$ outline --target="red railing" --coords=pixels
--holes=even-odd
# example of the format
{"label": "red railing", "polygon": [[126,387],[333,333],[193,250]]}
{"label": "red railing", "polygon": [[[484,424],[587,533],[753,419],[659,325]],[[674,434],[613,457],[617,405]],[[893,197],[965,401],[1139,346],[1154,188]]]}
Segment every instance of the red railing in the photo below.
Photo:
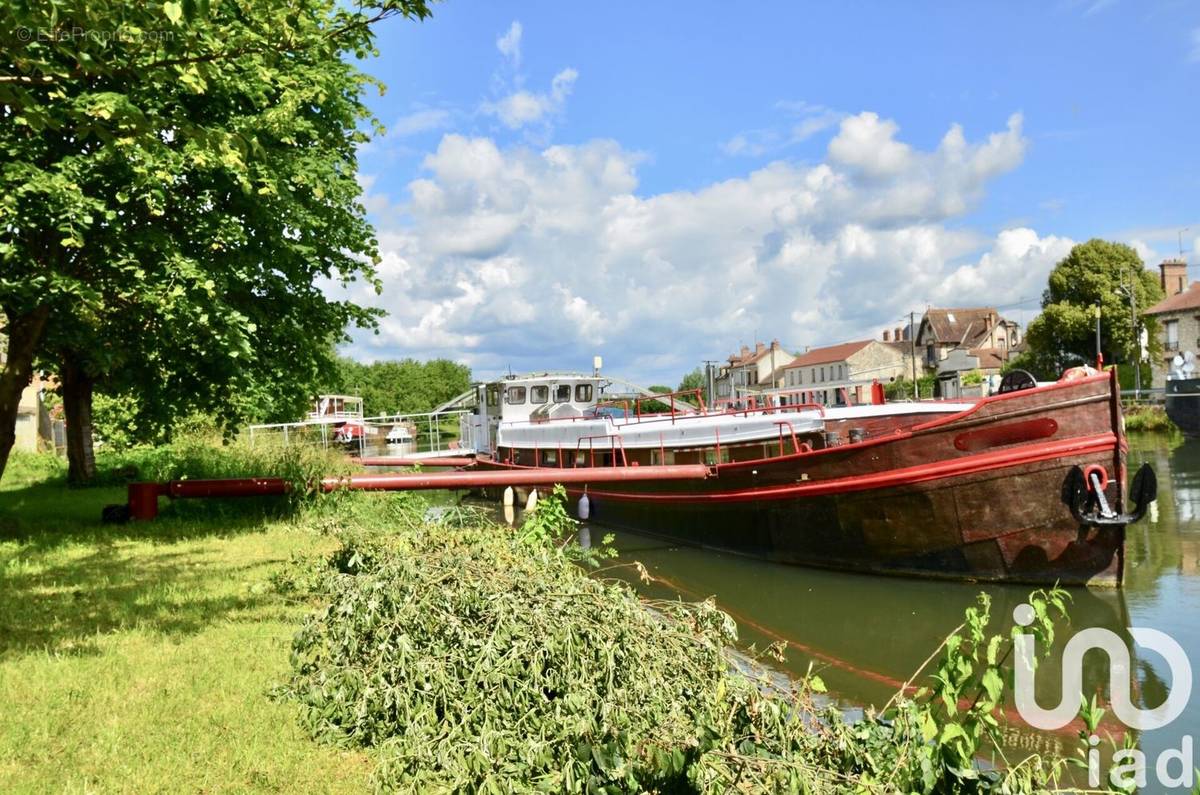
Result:
{"label": "red railing", "polygon": [[[695,398],[696,405],[694,406],[689,403],[683,403],[693,411],[704,413],[706,409],[703,397],[703,389],[696,388],[652,395],[642,396],[635,398],[635,411],[639,422],[642,416],[641,407],[644,401],[669,401],[669,413],[673,423],[677,413],[675,399],[677,397],[691,396]],[[657,412],[646,415],[664,414],[666,412]],[[692,412],[678,412],[684,414]]]}
{"label": "red railing", "polygon": [[[576,459],[582,451],[581,445],[584,440],[589,441],[589,467],[595,467],[595,456],[594,439],[605,439],[610,440],[610,444],[609,449],[612,453],[613,457],[611,466],[616,466],[616,454],[619,449],[620,453],[622,466],[629,466],[622,438],[618,435],[614,434],[609,434],[605,435],[596,435],[582,436],[577,440]],[[616,444],[611,443],[615,438]]]}

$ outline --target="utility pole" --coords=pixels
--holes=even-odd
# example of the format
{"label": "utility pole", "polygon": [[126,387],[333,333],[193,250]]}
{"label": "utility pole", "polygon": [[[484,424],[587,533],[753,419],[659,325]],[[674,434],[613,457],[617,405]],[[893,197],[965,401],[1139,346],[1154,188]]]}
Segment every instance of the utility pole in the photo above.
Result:
{"label": "utility pole", "polygon": [[916,355],[915,351],[916,333],[914,326],[915,312],[910,311],[910,320],[908,330],[910,338],[910,350],[912,371],[914,394],[916,400],[920,399],[917,376]]}
{"label": "utility pole", "polygon": [[1103,370],[1103,357],[1101,349],[1101,308],[1098,303],[1094,309],[1096,324],[1096,365],[1098,370]]}
{"label": "utility pole", "polygon": [[1141,380],[1140,376],[1141,354],[1141,343],[1136,310],[1136,300],[1134,290],[1134,276],[1131,269],[1130,274],[1129,292],[1131,313],[1131,325],[1132,329],[1135,371],[1135,400],[1140,401]]}
{"label": "utility pole", "polygon": [[716,399],[715,390],[715,369],[714,365],[718,362],[714,360],[704,360],[706,376],[706,389],[707,393],[706,400],[709,406],[713,405]]}

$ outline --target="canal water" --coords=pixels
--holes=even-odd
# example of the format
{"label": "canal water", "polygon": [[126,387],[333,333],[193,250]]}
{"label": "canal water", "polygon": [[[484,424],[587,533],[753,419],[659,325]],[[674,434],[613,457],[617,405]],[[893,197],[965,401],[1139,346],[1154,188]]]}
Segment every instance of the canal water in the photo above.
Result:
{"label": "canal water", "polygon": [[[1006,632],[1012,625],[1012,611],[1026,599],[1031,587],[939,582],[838,573],[770,563],[730,554],[681,546],[653,538],[618,531],[615,543],[625,561],[640,561],[657,581],[646,585],[630,569],[629,578],[649,598],[713,599],[739,622],[741,642],[762,647],[780,640],[787,643],[785,670],[799,677],[811,668],[820,675],[836,702],[848,711],[884,704],[959,623],[982,590],[992,597],[993,626]],[[1129,678],[1135,706],[1156,707],[1164,701],[1173,681],[1164,657],[1131,643],[1128,627],[1149,627],[1167,633],[1182,646],[1194,666],[1200,666],[1200,441],[1186,441],[1177,436],[1150,434],[1131,437],[1130,473],[1147,461],[1157,470],[1159,486],[1157,509],[1128,531],[1125,585],[1122,589],[1071,589],[1070,626],[1063,626],[1048,661],[1038,666],[1037,695],[1041,707],[1053,708],[1061,699],[1061,651],[1066,640],[1079,630],[1097,626],[1119,634],[1130,651],[1132,668]],[[1164,790],[1154,780],[1154,762],[1164,750],[1184,748],[1200,731],[1200,681],[1183,715],[1163,728],[1141,732],[1125,728],[1110,710],[1101,724],[1101,738],[1122,742],[1127,734],[1148,757],[1150,774],[1147,792]],[[1030,728],[1009,703],[1004,746],[1010,751],[1075,755],[1079,723],[1054,732]],[[1108,702],[1110,670],[1106,654],[1097,648],[1084,655],[1084,692]],[[1013,502],[1027,497],[1013,493]]]}

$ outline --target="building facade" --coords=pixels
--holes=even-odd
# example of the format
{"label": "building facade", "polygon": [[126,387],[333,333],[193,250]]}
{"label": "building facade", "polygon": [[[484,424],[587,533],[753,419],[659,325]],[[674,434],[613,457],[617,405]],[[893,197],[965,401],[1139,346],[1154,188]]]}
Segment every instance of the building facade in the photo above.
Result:
{"label": "building facade", "polygon": [[777,391],[789,402],[816,402],[828,405],[843,405],[848,401],[855,404],[870,401],[870,385],[875,381],[886,383],[904,374],[907,360],[897,346],[877,340],[861,340],[808,350],[780,369]]}
{"label": "building facade", "polygon": [[753,349],[743,345],[739,352],[730,356],[722,365],[714,380],[715,397],[719,400],[731,400],[749,393],[773,388],[778,385],[776,375],[782,367],[795,360],[795,356],[782,348],[778,340],[774,340],[768,345],[758,341]]}
{"label": "building facade", "polygon": [[1165,387],[1166,376],[1176,355],[1183,355],[1189,352],[1200,355],[1200,282],[1189,284],[1186,259],[1168,259],[1160,264],[1160,282],[1167,297],[1143,313],[1158,320],[1162,354],[1158,359],[1151,362],[1153,388]]}

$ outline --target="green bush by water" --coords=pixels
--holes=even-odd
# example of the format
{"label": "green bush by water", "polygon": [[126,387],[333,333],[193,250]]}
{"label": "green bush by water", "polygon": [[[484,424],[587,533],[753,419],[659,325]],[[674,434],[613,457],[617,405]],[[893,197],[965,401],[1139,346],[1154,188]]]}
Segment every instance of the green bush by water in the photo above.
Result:
{"label": "green bush by water", "polygon": [[1131,405],[1123,409],[1126,430],[1133,432],[1167,432],[1175,430],[1175,426],[1168,417],[1163,406],[1159,405]]}
{"label": "green bush by water", "polygon": [[[1032,758],[1001,772],[976,765],[999,737],[1006,635],[990,635],[986,596],[932,659],[937,671],[929,688],[912,697],[899,693],[886,710],[849,723],[838,708],[821,702],[819,678],[790,683],[737,651],[737,625],[712,603],[643,602],[629,585],[599,578],[577,564],[568,521],[549,527],[556,495],[542,501],[543,519],[512,530],[476,513],[444,512],[430,522],[421,496],[365,504],[348,494],[347,510],[325,515],[324,528],[342,541],[334,555],[295,565],[276,583],[286,594],[314,599],[319,605],[292,643],[292,677],[276,694],[301,706],[301,722],[316,739],[341,746],[374,749],[376,786],[387,791],[558,792],[890,792],[1029,791],[1056,784],[1064,763]],[[1030,596],[1042,619],[1036,631],[1052,633],[1052,617],[1064,608],[1062,591]]]}

